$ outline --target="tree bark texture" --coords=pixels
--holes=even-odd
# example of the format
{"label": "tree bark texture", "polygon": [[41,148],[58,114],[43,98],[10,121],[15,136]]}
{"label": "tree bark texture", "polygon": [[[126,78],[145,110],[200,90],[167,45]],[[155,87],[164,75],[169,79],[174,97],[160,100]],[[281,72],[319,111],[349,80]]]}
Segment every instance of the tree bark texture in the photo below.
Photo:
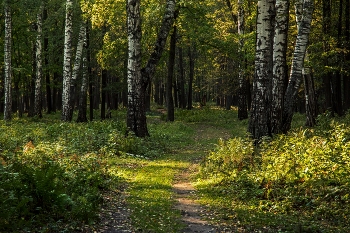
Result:
{"label": "tree bark texture", "polygon": [[[47,109],[47,113],[50,114],[53,110],[52,105],[53,107],[52,96],[52,91],[51,85],[50,74],[47,70],[45,73],[46,89],[46,95]],[[49,57],[48,53],[49,45],[49,39],[47,35],[46,35],[44,39],[44,48],[45,54],[44,63],[47,68],[49,64]],[[46,5],[44,5],[43,14],[43,21],[45,22],[48,18],[48,11]]]}
{"label": "tree bark texture", "polygon": [[316,124],[316,119],[318,112],[317,107],[317,103],[315,91],[314,82],[313,77],[311,72],[311,68],[307,67],[308,68],[304,68],[303,76],[305,93],[306,118],[306,122],[305,125],[310,127],[314,127]]}
{"label": "tree bark texture", "polygon": [[42,12],[43,6],[41,6],[41,7],[38,14],[37,15],[37,20],[36,27],[37,31],[36,44],[36,71],[35,88],[35,92],[34,111],[34,115],[40,118],[42,117],[42,95],[41,91],[42,81],[42,73],[43,69],[42,60]]}
{"label": "tree bark texture", "polygon": [[173,32],[171,36],[170,45],[169,58],[168,69],[167,82],[166,86],[167,104],[167,121],[174,121],[174,108],[173,89],[173,80],[174,72],[175,60],[176,40],[176,26],[173,27]]}
{"label": "tree bark texture", "polygon": [[288,79],[288,73],[286,55],[287,51],[288,35],[289,13],[289,0],[276,0],[275,9],[276,9],[275,26],[274,38],[273,57],[273,67],[272,90],[271,117],[271,130],[272,134],[276,134],[281,133],[281,127],[283,107],[283,101],[285,90],[285,84]]}
{"label": "tree bark texture", "polygon": [[290,76],[287,89],[285,94],[284,101],[284,108],[282,122],[281,130],[285,133],[291,128],[291,124],[294,111],[294,106],[297,96],[299,88],[302,78],[302,71],[304,67],[304,60],[308,43],[309,36],[311,25],[313,11],[314,7],[313,0],[304,0],[303,3],[302,15],[300,21],[297,21],[298,27],[298,34],[296,40],[292,63],[291,68]]}
{"label": "tree bark texture", "polygon": [[167,0],[165,12],[160,30],[158,34],[154,49],[145,67],[141,69],[141,30],[140,7],[140,0],[128,0],[127,9],[128,17],[127,21],[128,25],[128,73],[127,77],[128,83],[128,102],[127,125],[130,131],[134,132],[136,136],[141,137],[149,136],[146,119],[145,98],[147,87],[151,78],[154,74],[156,66],[160,59],[166,43],[169,32],[173,24],[175,13],[175,0]]}
{"label": "tree bark texture", "polygon": [[193,48],[189,47],[188,49],[189,63],[189,75],[188,88],[187,109],[190,110],[191,110],[193,106],[192,107],[193,93],[193,86],[192,88],[194,77],[194,58],[195,48],[193,45]]}
{"label": "tree bark texture", "polygon": [[247,99],[247,93],[246,78],[244,72],[245,65],[245,61],[244,57],[242,53],[244,52],[243,50],[244,42],[243,38],[245,27],[245,22],[244,11],[243,0],[238,0],[238,33],[240,37],[239,44],[239,49],[238,54],[242,54],[239,65],[239,80],[238,101],[238,119],[241,120],[246,119],[248,118]]}
{"label": "tree bark texture", "polygon": [[257,25],[257,39],[256,44],[255,67],[255,77],[253,83],[253,95],[248,131],[254,139],[258,140],[264,136],[271,136],[270,115],[270,110],[271,98],[270,100],[272,73],[272,59],[274,15],[274,0],[258,0]]}
{"label": "tree bark texture", "polygon": [[73,110],[71,105],[72,99],[71,93],[72,77],[71,65],[72,53],[71,49],[72,43],[72,36],[73,30],[72,26],[73,8],[73,0],[66,0],[66,8],[65,25],[64,50],[63,79],[62,102],[62,110],[61,121],[71,121],[72,119]]}
{"label": "tree bark texture", "polygon": [[178,91],[179,97],[179,107],[183,109],[186,109],[186,103],[185,84],[184,74],[183,59],[183,50],[180,46],[178,49],[179,62],[178,63],[178,85],[179,93]]}
{"label": "tree bark texture", "polygon": [[142,119],[140,119],[140,114],[144,112],[142,104],[145,102],[142,99],[145,93],[142,93],[142,88],[141,63],[141,31],[140,0],[128,0],[127,11],[128,19],[127,17],[128,31],[128,61],[127,70],[128,92],[128,105],[127,122],[127,126],[130,131],[134,132],[136,136],[142,136],[141,133],[146,135],[148,134],[147,130],[141,129],[145,116],[141,115]]}
{"label": "tree bark texture", "polygon": [[5,92],[4,105],[4,120],[11,120],[12,116],[12,97],[11,93],[12,73],[11,53],[12,45],[11,47],[12,39],[12,25],[11,10],[10,1],[6,0],[4,8],[5,24],[4,50],[4,88]]}

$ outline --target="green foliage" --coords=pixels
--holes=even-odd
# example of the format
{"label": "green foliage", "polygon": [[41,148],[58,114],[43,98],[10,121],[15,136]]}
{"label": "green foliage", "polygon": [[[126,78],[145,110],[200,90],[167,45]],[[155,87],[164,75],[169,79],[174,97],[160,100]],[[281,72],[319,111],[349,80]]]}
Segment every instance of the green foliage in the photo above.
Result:
{"label": "green foliage", "polygon": [[[301,128],[294,130],[287,135],[276,135],[273,139],[265,140],[255,152],[249,139],[236,138],[226,141],[220,141],[215,151],[210,153],[204,161],[201,168],[201,180],[197,186],[210,198],[227,198],[220,203],[234,210],[241,209],[247,210],[238,213],[233,217],[234,221],[240,220],[244,226],[250,221],[254,221],[253,228],[267,227],[273,231],[282,230],[286,232],[293,232],[297,221],[306,232],[320,231],[325,232],[341,232],[349,228],[350,223],[347,217],[350,213],[348,209],[343,207],[348,205],[350,188],[349,182],[350,172],[349,166],[350,162],[350,130],[348,116],[341,122],[333,120],[326,116],[320,116],[318,120],[319,126],[314,129],[305,129]],[[247,219],[247,214],[256,217]]]}
{"label": "green foliage", "polygon": [[119,177],[111,174],[107,162],[110,155],[116,155],[118,150],[123,149],[123,145],[119,147],[109,145],[109,140],[116,137],[125,138],[122,132],[124,126],[117,122],[93,122],[85,124],[62,123],[54,120],[43,123],[35,120],[17,119],[9,124],[1,122],[0,144],[2,151],[0,158],[0,231],[4,232],[31,229],[54,232],[79,227],[97,220],[97,213],[102,200],[102,191],[110,189],[115,189],[120,181]]}

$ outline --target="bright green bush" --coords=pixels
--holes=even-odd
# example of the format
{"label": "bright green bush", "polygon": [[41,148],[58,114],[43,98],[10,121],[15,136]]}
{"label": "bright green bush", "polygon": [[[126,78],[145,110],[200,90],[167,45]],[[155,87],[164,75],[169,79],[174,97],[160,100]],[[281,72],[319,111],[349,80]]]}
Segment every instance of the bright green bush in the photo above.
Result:
{"label": "bright green bush", "polygon": [[[314,129],[305,129],[301,128],[293,131],[286,135],[276,135],[273,139],[265,140],[254,150],[251,141],[247,139],[231,139],[226,142],[220,141],[216,150],[207,156],[201,167],[201,179],[209,179],[214,177],[218,180],[207,189],[212,189],[224,194],[234,202],[240,203],[248,208],[265,213],[295,215],[311,229],[317,231],[321,229],[328,229],[324,232],[334,232],[330,229],[345,229],[350,226],[350,222],[348,218],[350,214],[350,209],[343,206],[349,206],[350,184],[350,125],[344,120],[340,122],[333,120],[326,116],[319,117],[320,125]],[[278,225],[282,223],[274,222]]]}

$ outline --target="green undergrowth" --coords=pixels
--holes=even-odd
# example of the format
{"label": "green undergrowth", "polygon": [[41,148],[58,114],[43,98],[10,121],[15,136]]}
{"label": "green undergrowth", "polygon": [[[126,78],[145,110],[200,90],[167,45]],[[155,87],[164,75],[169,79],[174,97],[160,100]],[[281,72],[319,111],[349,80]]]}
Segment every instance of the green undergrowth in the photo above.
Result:
{"label": "green undergrowth", "polygon": [[[43,119],[31,118],[16,118],[9,122],[0,121],[0,232],[15,232],[19,231],[28,232],[69,232],[78,231],[88,225],[94,225],[98,220],[99,208],[103,201],[103,192],[109,190],[118,190],[120,186],[128,182],[130,177],[124,175],[112,164],[117,160],[126,161],[127,167],[134,163],[151,163],[178,149],[191,143],[184,135],[191,134],[192,130],[181,124],[167,124],[163,122],[152,123],[150,130],[152,137],[143,139],[130,135],[126,136],[125,116],[126,112],[122,110],[117,112],[117,117],[104,121],[95,121],[87,123],[65,123],[60,121],[58,115],[45,115]],[[174,168],[169,166],[168,171],[164,170],[160,174],[167,183],[163,185],[168,187]],[[158,193],[162,198],[170,195],[170,190]],[[151,175],[152,168],[146,173]],[[137,175],[134,177],[141,177],[144,175]],[[156,165],[154,171],[158,170]],[[136,183],[141,181],[131,181]],[[153,182],[152,178],[149,182]]]}
{"label": "green undergrowth", "polygon": [[[350,115],[344,118],[334,119],[324,116],[318,117],[318,126],[313,129],[301,127],[294,129],[286,135],[277,135],[272,139],[265,139],[256,149],[247,137],[238,137],[219,142],[215,150],[209,153],[201,165],[201,174],[196,185],[202,196],[202,202],[211,206],[217,213],[216,220],[221,223],[236,227],[248,232],[259,230],[263,232],[347,232],[350,226],[350,211],[349,207],[350,183]],[[295,125],[301,125],[295,121]]]}

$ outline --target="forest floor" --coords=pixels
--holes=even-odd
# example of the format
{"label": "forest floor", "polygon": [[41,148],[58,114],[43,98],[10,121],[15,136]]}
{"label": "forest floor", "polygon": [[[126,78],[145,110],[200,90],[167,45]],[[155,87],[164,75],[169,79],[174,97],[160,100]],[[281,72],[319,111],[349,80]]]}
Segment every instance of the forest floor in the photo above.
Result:
{"label": "forest floor", "polygon": [[[179,160],[183,159],[187,163],[179,169],[175,169],[172,179],[172,193],[173,205],[172,209],[180,213],[179,219],[174,219],[174,225],[181,225],[180,229],[175,227],[171,232],[193,233],[232,232],[232,229],[227,229],[227,227],[214,224],[210,221],[215,214],[197,202],[200,199],[194,186],[195,176],[198,173],[199,165],[203,158],[209,151],[213,149],[219,138],[223,138],[227,139],[231,136],[228,130],[220,127],[205,125],[192,125],[195,131],[192,135],[192,143],[176,150],[176,156]],[[107,233],[121,233],[144,232],[168,232],[168,230],[160,231],[144,230],[139,228],[135,229],[132,223],[131,215],[134,210],[128,204],[128,196],[130,192],[126,186],[120,195],[113,195],[113,193],[106,193],[105,196],[106,203],[100,216],[102,221],[99,229],[96,229],[92,232]]]}

